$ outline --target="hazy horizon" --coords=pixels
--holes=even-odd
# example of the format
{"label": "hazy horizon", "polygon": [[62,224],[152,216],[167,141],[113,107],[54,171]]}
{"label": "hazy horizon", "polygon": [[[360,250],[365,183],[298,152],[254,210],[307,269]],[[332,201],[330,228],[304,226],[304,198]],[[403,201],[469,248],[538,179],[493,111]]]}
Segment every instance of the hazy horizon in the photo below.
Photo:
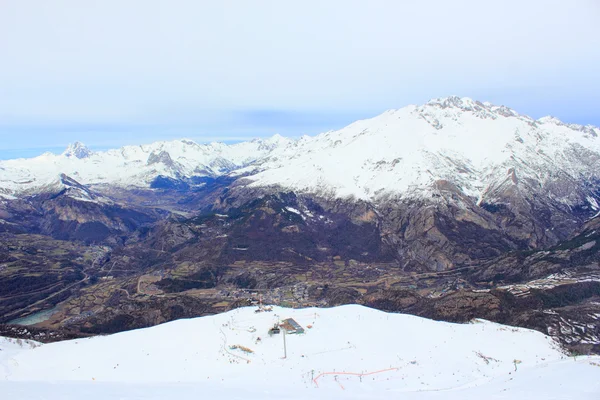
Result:
{"label": "hazy horizon", "polygon": [[187,137],[201,143],[213,141],[235,142],[260,137],[313,135],[410,104],[424,104],[428,99],[456,95],[507,106],[536,119],[549,114],[569,123],[600,125],[600,84],[596,69],[600,62],[600,49],[595,42],[600,35],[600,3],[587,0],[568,2],[546,1],[487,3],[466,0],[455,3],[432,1],[416,4],[382,0],[370,2],[333,0],[327,2],[225,1],[214,4],[184,0],[170,2],[133,0],[129,1],[82,2],[67,0],[45,2],[8,0],[0,3],[0,50],[3,55],[0,78],[0,159],[35,156],[46,151],[61,152],[68,144],[79,140],[95,150]]}

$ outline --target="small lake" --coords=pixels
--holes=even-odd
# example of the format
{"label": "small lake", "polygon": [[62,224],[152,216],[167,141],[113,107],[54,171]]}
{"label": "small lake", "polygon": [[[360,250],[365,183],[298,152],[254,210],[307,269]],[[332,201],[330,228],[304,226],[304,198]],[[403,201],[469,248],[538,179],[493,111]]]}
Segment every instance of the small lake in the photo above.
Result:
{"label": "small lake", "polygon": [[25,317],[15,319],[7,322],[11,324],[27,326],[32,325],[43,322],[47,320],[54,314],[57,312],[56,308],[50,309],[37,312]]}

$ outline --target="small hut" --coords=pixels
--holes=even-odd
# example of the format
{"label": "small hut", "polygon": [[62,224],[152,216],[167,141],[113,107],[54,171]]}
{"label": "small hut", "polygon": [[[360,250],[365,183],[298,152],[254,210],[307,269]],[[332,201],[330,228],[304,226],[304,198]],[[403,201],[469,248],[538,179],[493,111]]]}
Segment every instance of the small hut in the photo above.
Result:
{"label": "small hut", "polygon": [[290,318],[284,320],[280,323],[280,327],[285,330],[286,334],[300,334],[305,332],[303,327],[300,326],[294,319]]}

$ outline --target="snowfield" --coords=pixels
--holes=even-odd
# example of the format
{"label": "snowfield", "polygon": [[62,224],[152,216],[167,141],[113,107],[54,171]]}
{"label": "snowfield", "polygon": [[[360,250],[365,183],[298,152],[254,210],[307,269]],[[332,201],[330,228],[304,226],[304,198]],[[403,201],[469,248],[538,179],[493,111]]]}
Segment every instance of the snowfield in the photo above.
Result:
{"label": "snowfield", "polygon": [[[535,331],[505,326],[481,320],[468,324],[450,324],[402,314],[390,314],[356,305],[328,309],[289,309],[274,307],[272,312],[255,313],[256,308],[242,308],[219,315],[171,322],[159,326],[111,335],[42,345],[0,338],[0,391],[5,399],[165,399],[169,398],[254,399],[352,398],[453,399],[487,398],[500,399],[600,399],[600,357],[567,357],[551,338]],[[276,322],[292,317],[306,330],[304,334],[267,334]],[[284,338],[288,355],[284,359]]]}

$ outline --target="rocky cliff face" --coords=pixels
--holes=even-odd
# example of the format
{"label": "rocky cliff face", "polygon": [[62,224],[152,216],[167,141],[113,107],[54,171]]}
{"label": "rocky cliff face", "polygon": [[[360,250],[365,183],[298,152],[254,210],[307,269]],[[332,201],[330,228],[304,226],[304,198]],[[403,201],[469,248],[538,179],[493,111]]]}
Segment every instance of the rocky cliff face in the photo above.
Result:
{"label": "rocky cliff face", "polygon": [[71,178],[63,174],[57,181],[45,186],[43,192],[35,195],[3,202],[0,206],[0,210],[4,210],[4,225],[18,227],[22,233],[33,233],[47,235],[57,239],[82,241],[88,243],[100,243],[108,241],[115,245],[121,236],[130,234],[143,225],[152,223],[160,219],[160,212],[146,209],[140,211],[139,207],[129,207],[118,203],[100,194],[95,192]]}

